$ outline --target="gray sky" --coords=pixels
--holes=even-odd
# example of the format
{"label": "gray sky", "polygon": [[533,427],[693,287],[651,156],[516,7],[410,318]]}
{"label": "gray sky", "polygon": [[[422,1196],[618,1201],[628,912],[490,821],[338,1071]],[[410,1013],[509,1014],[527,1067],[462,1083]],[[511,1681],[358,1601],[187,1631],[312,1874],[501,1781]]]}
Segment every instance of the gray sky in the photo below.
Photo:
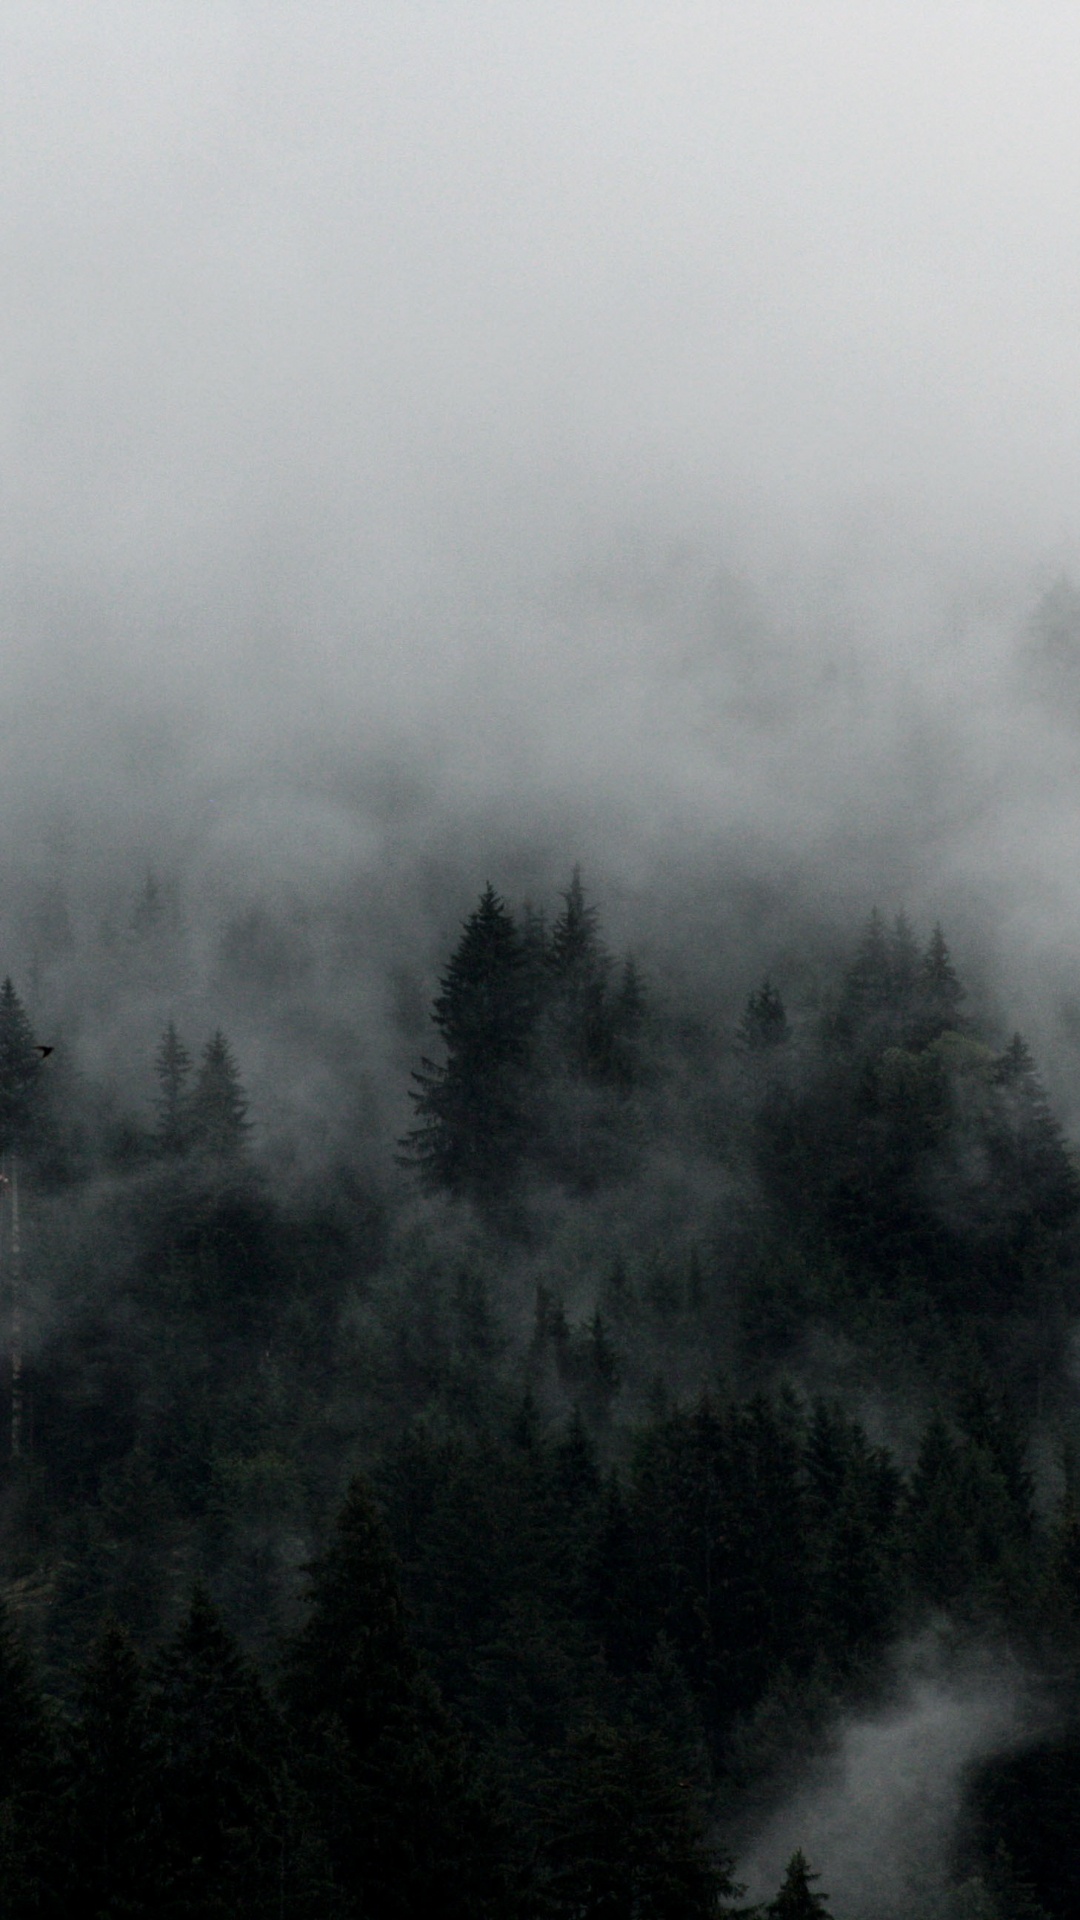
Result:
{"label": "gray sky", "polygon": [[[465,4],[11,3],[0,21],[2,550],[0,629],[7,692],[0,802],[7,834],[47,799],[113,843],[133,818],[145,840],[203,792],[202,847],[250,850],[268,808],[283,859],[333,865],[358,813],[304,772],[324,753],[415,762],[445,805],[498,804],[530,816],[568,795],[644,847],[688,822],[741,835],[751,858],[845,860],[859,876],[883,860],[887,904],[990,888],[1006,856],[1017,870],[1016,916],[1042,900],[1049,944],[1064,940],[1080,815],[1060,798],[1075,764],[1074,733],[1009,707],[1008,652],[1039,587],[1080,551],[1080,12],[1066,4],[845,3]],[[284,786],[274,812],[253,771],[271,759]],[[283,824],[305,779],[310,829]]]}

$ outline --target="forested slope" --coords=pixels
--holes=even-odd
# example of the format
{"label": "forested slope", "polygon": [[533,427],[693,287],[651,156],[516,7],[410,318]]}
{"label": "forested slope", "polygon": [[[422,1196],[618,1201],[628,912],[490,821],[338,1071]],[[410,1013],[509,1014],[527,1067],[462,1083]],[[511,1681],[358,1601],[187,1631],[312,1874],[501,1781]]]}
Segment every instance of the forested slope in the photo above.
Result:
{"label": "forested slope", "polygon": [[[31,993],[0,992],[0,1137],[7,1322],[0,1568],[5,1597],[0,1852],[10,1913],[701,1915],[739,1905],[734,1859],[850,1717],[895,1697],[897,1648],[921,1644],[1002,1653],[1054,1702],[1031,1732],[970,1768],[950,1854],[936,1864],[942,1915],[1073,1914],[1080,1882],[1080,1485],[1068,1342],[1080,1302],[1080,1177],[1025,1041],[976,1017],[943,935],[872,916],[824,981],[759,981],[736,1019],[706,1019],[632,956],[613,954],[576,871],[550,916],[485,889],[446,958],[406,1131],[377,1174],[361,1156],[278,1181],[229,1038],[166,1021],[138,1109],[95,1087],[58,1030],[35,1034]],[[788,1917],[822,1910],[811,1869],[798,1852],[769,1911]]]}

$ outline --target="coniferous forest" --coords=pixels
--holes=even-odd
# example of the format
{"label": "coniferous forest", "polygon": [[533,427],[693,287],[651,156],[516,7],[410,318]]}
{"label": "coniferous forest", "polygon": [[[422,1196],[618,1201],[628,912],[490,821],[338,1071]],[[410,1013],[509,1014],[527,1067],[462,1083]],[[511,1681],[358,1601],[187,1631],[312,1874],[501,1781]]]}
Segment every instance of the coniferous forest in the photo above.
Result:
{"label": "coniferous forest", "polygon": [[[71,1046],[39,977],[0,988],[0,1246],[5,1326],[0,1504],[0,1911],[11,1916],[549,1916],[577,1920],[682,1920],[749,1909],[779,1920],[848,1919],[795,1812],[772,1885],[746,1890],[738,1863],[836,1750],[839,1730],[899,1711],[904,1661],[954,1673],[972,1660],[1027,1691],[1023,1726],[959,1767],[949,1840],[909,1910],[953,1920],[1064,1920],[1080,1907],[1080,1435],[1070,1397],[1068,1336],[1080,1306],[1080,1173],[1026,1041],[980,1008],[944,930],[877,913],[845,929],[812,982],[785,959],[714,1015],[634,954],[615,951],[577,869],[553,903],[513,905],[488,883],[446,947],[408,1080],[408,1119],[381,1154],[307,1161],[283,1180],[240,1051],[223,1027],[188,1031],[182,996],[117,1096]],[[151,881],[122,935],[164,1006],[173,926]],[[225,934],[225,962],[266,986],[283,938],[265,919]]]}

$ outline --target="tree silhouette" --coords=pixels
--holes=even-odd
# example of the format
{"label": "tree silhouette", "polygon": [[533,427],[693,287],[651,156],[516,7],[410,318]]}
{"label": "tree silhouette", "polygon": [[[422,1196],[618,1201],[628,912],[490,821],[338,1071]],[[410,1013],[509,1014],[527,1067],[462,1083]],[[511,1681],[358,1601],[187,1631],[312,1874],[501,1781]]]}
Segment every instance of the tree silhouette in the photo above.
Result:
{"label": "tree silhouette", "polygon": [[9,976],[0,987],[0,1153],[23,1150],[31,1141],[36,1115],[42,1058],[35,1045],[32,1026]]}
{"label": "tree silhouette", "polygon": [[530,1038],[535,1017],[535,987],[528,952],[504,903],[489,882],[463,929],[461,938],[443,976],[433,1007],[433,1021],[447,1052],[442,1064],[423,1059],[411,1096],[419,1122],[402,1141],[402,1161],[417,1168],[427,1185],[480,1198],[504,1186],[520,1162],[528,1135],[526,1077]]}
{"label": "tree silhouette", "polygon": [[241,1152],[251,1127],[247,1119],[248,1103],[241,1087],[239,1072],[224,1034],[218,1029],[204,1048],[190,1103],[190,1137],[196,1147],[209,1156],[222,1159],[236,1158]]}
{"label": "tree silhouette", "polygon": [[178,1035],[174,1023],[169,1021],[155,1060],[155,1074],[161,1091],[155,1103],[158,1117],[156,1133],[157,1145],[164,1154],[180,1153],[190,1144],[192,1128],[188,1087],[191,1067],[190,1055]]}

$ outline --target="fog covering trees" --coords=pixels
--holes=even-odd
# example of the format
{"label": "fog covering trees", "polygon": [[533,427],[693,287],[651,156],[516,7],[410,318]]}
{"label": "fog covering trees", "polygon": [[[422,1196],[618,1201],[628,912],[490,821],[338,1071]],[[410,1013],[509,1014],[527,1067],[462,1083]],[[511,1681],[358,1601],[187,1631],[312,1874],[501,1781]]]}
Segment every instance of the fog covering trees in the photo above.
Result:
{"label": "fog covering trees", "polygon": [[[1080,1650],[1077,1468],[1065,1332],[1077,1309],[1080,1191],[1074,1156],[1025,1039],[981,1012],[943,931],[873,912],[808,989],[784,958],[708,1021],[659,970],[612,950],[583,874],[576,868],[553,905],[513,904],[488,883],[449,938],[415,1047],[411,1123],[372,1158],[283,1166],[223,1025],[195,1025],[182,989],[139,1060],[140,1103],[126,1105],[70,1067],[59,1028],[44,1061],[16,986],[0,997],[4,1113],[20,1157],[26,1342],[22,1454],[0,1468],[5,1756],[0,1783],[0,1876],[11,1912],[206,1912],[706,1915],[745,1905],[735,1860],[747,1834],[824,1755],[837,1720],[891,1699],[896,1651],[931,1628],[965,1646],[1007,1644],[1032,1673],[1053,1676],[1055,1728],[971,1769],[952,1857],[935,1862],[935,1900],[949,1915],[1071,1912],[1080,1746],[1070,1704]],[[805,1849],[760,1897],[771,1913],[819,1912],[838,1865]],[[164,941],[155,915],[155,1006],[166,1003],[182,921]]]}

